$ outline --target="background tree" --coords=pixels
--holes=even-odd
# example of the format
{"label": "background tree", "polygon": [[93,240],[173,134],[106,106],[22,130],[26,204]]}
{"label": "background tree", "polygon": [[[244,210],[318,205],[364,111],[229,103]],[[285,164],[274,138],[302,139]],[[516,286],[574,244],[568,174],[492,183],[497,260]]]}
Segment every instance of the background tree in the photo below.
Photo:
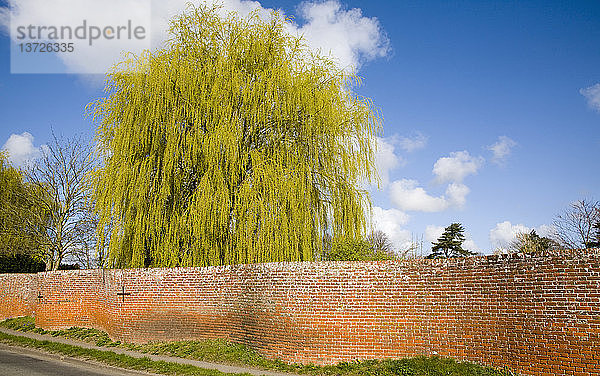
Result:
{"label": "background tree", "polygon": [[87,192],[90,196],[86,203],[87,207],[82,210],[82,214],[79,218],[79,223],[75,230],[74,236],[76,240],[70,259],[80,265],[84,268],[88,269],[104,267],[106,259],[106,244],[100,244],[96,235],[98,223],[98,217],[95,212],[91,198],[92,194],[91,189]]}
{"label": "background tree", "polygon": [[26,252],[28,253],[0,253],[0,273],[35,273],[42,272],[46,269],[46,265],[36,257],[35,253]]}
{"label": "background tree", "polygon": [[418,235],[412,234],[410,243],[402,249],[398,250],[398,258],[402,259],[409,258],[423,258],[423,248],[424,246],[423,235]]}
{"label": "background tree", "polygon": [[465,239],[463,226],[459,223],[452,223],[450,226],[446,227],[442,235],[438,238],[437,242],[432,242],[432,253],[426,257],[429,258],[439,258],[464,257],[476,254],[475,253],[462,248],[462,244]]}
{"label": "background tree", "polygon": [[36,192],[44,193],[30,197],[31,204],[35,207],[39,208],[47,215],[47,219],[38,230],[36,237],[40,254],[40,259],[44,261],[48,270],[57,270],[65,257],[70,255],[74,255],[85,247],[84,243],[89,240],[90,234],[94,234],[95,226],[89,224],[91,213],[91,172],[96,164],[91,148],[80,138],[75,138],[60,140],[53,134],[53,140],[42,151],[42,156],[26,172],[27,182],[33,186]]}
{"label": "background tree", "polygon": [[595,234],[594,225],[600,221],[600,202],[587,199],[583,199],[572,203],[565,211],[557,216],[553,222],[556,233],[555,236],[557,243],[562,247],[569,249],[587,248],[589,243],[594,241]]}
{"label": "background tree", "polygon": [[367,238],[367,240],[371,245],[376,252],[387,253],[393,256],[394,252],[394,247],[391,241],[387,235],[383,231],[377,230],[372,232]]}
{"label": "background tree", "polygon": [[325,261],[372,261],[391,260],[396,259],[395,252],[384,249],[377,248],[370,239],[351,239],[343,238],[332,242],[331,247],[325,251],[321,259]]}
{"label": "background tree", "polygon": [[595,230],[595,240],[589,242],[585,245],[589,248],[600,248],[600,221],[599,221],[597,222],[596,222],[594,226],[593,226]]}
{"label": "background tree", "polygon": [[18,263],[13,261],[21,258],[29,260],[26,264],[31,264],[31,258],[38,255],[41,251],[40,236],[49,220],[48,213],[35,203],[39,201],[48,201],[48,197],[43,189],[27,182],[24,178],[22,171],[11,166],[8,162],[6,154],[0,151],[0,254],[4,256],[8,264],[12,265]]}
{"label": "background tree", "polygon": [[541,237],[533,230],[527,234],[526,232],[518,233],[515,240],[510,244],[509,250],[513,252],[530,253],[534,253],[547,252],[547,251],[559,248],[559,245],[553,240],[547,237]]}
{"label": "background tree", "polygon": [[174,19],[170,31],[172,38],[166,48],[134,58],[118,66],[109,74],[108,97],[91,104],[90,111],[99,123],[98,136],[106,165],[99,170],[96,191],[100,230],[112,223],[111,232],[101,231],[100,239],[110,236],[109,263],[119,267],[205,265],[275,261],[310,260],[322,250],[323,235],[329,231],[335,240],[363,238],[366,230],[365,210],[370,203],[367,193],[359,188],[357,183],[372,179],[374,172],[374,138],[380,125],[370,100],[354,95],[351,90],[357,79],[339,69],[329,59],[313,54],[300,39],[285,32],[285,20],[276,14],[265,22],[255,13],[244,19],[231,15],[221,19],[215,9],[202,6]]}

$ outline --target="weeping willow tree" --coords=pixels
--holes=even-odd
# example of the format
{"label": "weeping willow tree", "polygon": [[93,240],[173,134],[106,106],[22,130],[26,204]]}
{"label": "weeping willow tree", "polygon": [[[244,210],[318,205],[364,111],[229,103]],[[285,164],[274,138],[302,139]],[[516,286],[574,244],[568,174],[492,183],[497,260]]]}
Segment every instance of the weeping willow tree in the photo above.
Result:
{"label": "weeping willow tree", "polygon": [[234,13],[222,18],[217,8],[192,8],[172,21],[170,31],[171,38],[163,49],[133,57],[116,66],[108,75],[105,97],[91,104],[89,108],[98,124],[97,137],[105,159],[104,167],[97,171],[96,197],[101,243],[109,239],[109,267],[175,266],[202,266],[223,264],[310,260],[321,250],[324,233],[333,234],[335,239],[363,237],[367,226],[365,215],[370,206],[368,194],[358,186],[374,179],[374,141],[380,127],[380,119],[370,100],[353,94],[351,90],[360,81],[341,70],[329,59],[311,52],[301,39],[286,32],[286,20],[275,14],[267,21],[255,14],[239,19]]}

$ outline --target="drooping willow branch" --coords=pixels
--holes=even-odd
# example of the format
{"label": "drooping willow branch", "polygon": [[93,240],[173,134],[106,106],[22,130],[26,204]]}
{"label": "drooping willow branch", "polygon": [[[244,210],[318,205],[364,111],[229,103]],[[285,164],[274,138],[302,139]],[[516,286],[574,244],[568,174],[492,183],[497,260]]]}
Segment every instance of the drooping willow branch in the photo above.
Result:
{"label": "drooping willow branch", "polygon": [[370,204],[368,195],[357,186],[374,178],[374,141],[381,122],[370,100],[353,95],[351,88],[359,79],[337,68],[332,61],[312,53],[300,39],[285,32],[285,20],[276,15],[264,22],[256,13],[242,20],[233,14],[223,19],[215,8],[199,7],[174,19],[170,30],[172,37],[164,49],[129,59],[109,73],[107,96],[88,107],[98,123],[98,141],[105,154],[105,166],[96,173],[96,205],[102,230],[112,224],[110,234],[99,234],[110,237],[110,261],[113,266],[187,266],[278,261],[311,260],[322,247],[323,234],[328,233],[337,238],[364,236],[366,227],[365,212]]}

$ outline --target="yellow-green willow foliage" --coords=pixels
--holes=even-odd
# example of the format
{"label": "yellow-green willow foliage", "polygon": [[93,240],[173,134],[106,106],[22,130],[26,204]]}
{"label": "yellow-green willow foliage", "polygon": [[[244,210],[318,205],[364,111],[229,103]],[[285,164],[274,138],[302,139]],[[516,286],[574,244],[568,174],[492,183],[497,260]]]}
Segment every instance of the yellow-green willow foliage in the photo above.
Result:
{"label": "yellow-green willow foliage", "polygon": [[330,60],[311,53],[301,40],[285,32],[285,20],[276,15],[265,22],[255,13],[244,19],[217,16],[218,8],[192,8],[172,22],[170,41],[164,49],[133,58],[117,66],[108,76],[107,97],[91,104],[91,111],[98,122],[98,139],[105,156],[105,166],[98,171],[96,197],[101,229],[113,229],[101,234],[100,244],[109,237],[109,265],[117,267],[171,266],[193,266],[280,261],[311,260],[322,247],[323,234],[332,232],[335,238],[361,238],[366,230],[365,214],[370,204],[368,194],[356,187],[374,177],[374,140],[381,124],[370,100],[356,96],[349,90],[358,79],[339,70]]}

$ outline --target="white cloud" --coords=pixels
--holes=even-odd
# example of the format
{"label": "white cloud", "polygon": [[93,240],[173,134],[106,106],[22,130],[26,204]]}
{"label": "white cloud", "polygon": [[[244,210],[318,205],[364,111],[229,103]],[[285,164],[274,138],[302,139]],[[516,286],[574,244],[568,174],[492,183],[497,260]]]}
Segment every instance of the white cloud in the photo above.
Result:
{"label": "white cloud", "polygon": [[522,224],[518,224],[514,225],[509,221],[503,221],[505,222],[498,223],[494,228],[490,230],[489,235],[489,240],[493,247],[497,247],[506,248],[512,241],[516,239],[516,235],[519,233],[527,233],[531,231],[530,228]]}
{"label": "white cloud", "polygon": [[400,166],[404,165],[405,161],[399,156],[395,155],[394,149],[393,140],[384,138],[377,137],[377,150],[375,156],[375,164],[383,187],[389,186],[389,175],[390,171]]}
{"label": "white cloud", "polygon": [[[155,49],[163,46],[168,37],[169,20],[174,16],[185,11],[190,0],[169,0],[163,1],[141,0],[12,0],[10,8],[0,6],[0,26],[7,30],[18,25],[69,25],[75,28],[85,19],[88,25],[126,25],[130,18],[136,25],[143,26],[148,32],[148,37],[141,40],[107,40],[103,38],[95,40],[92,48],[87,48],[86,43],[79,43],[74,53],[64,53],[55,55],[63,64],[66,72],[79,73],[104,73],[116,62],[121,61],[124,51],[139,54],[142,50],[150,48]],[[319,49],[326,54],[330,53],[343,69],[347,70],[358,69],[365,62],[387,55],[390,48],[388,40],[377,19],[373,17],[365,17],[359,8],[344,9],[338,0],[331,0],[324,2],[304,2],[298,8],[299,20],[304,22],[290,24],[286,29],[294,34],[304,36],[309,46],[314,49]],[[210,0],[202,1],[194,0],[193,4],[222,4],[221,15],[233,11],[244,17],[256,9],[262,18],[268,18],[274,9],[263,8],[258,1],[235,0]],[[18,33],[12,32],[14,38]]]}
{"label": "white cloud", "polygon": [[466,197],[470,191],[468,187],[463,184],[459,183],[452,183],[447,186],[446,193],[447,199],[449,206],[457,207],[460,208],[464,206],[466,202]]}
{"label": "white cloud", "polygon": [[549,225],[543,224],[536,228],[536,232],[539,236],[552,238],[555,233],[556,233],[556,229],[553,225]]}
{"label": "white cloud", "polygon": [[544,237],[550,237],[555,233],[555,228],[551,225],[542,224],[536,228],[533,228],[520,224],[513,225],[510,221],[504,221],[497,224],[489,233],[489,240],[493,247],[507,248],[511,242],[515,240],[518,233],[528,233],[535,229],[537,235]]}
{"label": "white cloud", "polygon": [[468,250],[474,252],[479,252],[481,251],[480,247],[476,244],[472,237],[470,233],[466,232],[465,235],[465,240],[463,243],[463,249]]}
{"label": "white cloud", "polygon": [[466,151],[460,151],[458,152],[452,152],[449,157],[444,157],[437,160],[433,168],[433,172],[436,176],[436,182],[441,183],[451,182],[458,183],[462,182],[466,176],[477,173],[478,169],[483,165],[484,161],[483,157],[473,157]]}
{"label": "white cloud", "polygon": [[[47,38],[51,26],[60,30],[65,26],[69,26],[76,36],[85,34],[85,39],[61,39],[60,42],[73,43],[73,51],[66,53],[52,53],[42,56],[15,57],[16,61],[14,70],[27,69],[22,73],[104,73],[115,63],[121,60],[123,52],[133,52],[139,54],[142,50],[151,48],[151,0],[13,0],[9,9],[0,7],[2,26],[9,31],[14,42],[33,41],[59,41]],[[34,39],[18,39],[17,27],[27,28],[27,36],[30,32],[29,25],[43,27],[47,29],[32,28]],[[110,39],[100,37],[101,31],[108,26],[113,27]],[[128,24],[130,20],[132,26],[129,32],[117,32],[118,28]],[[140,26],[145,32],[135,34],[141,37],[135,38],[133,31]],[[92,39],[91,27],[95,27],[99,37]]]}
{"label": "white cloud", "polygon": [[33,143],[34,138],[29,132],[24,132],[21,134],[12,134],[5,143],[1,149],[4,150],[8,153],[8,160],[14,167],[24,167],[29,162],[39,157],[41,153],[40,148],[36,148]]}
{"label": "white cloud", "polygon": [[511,153],[513,147],[517,145],[515,141],[506,136],[500,136],[497,142],[489,146],[488,145],[488,150],[491,150],[493,154],[493,162],[500,165],[504,164],[506,160]]}
{"label": "white cloud", "polygon": [[425,147],[427,143],[427,137],[422,134],[418,132],[414,136],[410,137],[401,137],[398,142],[400,148],[409,153]]}
{"label": "white cloud", "polygon": [[586,88],[579,89],[580,94],[585,97],[589,106],[595,110],[600,111],[600,83],[591,86]]}
{"label": "white cloud", "polygon": [[376,18],[369,18],[362,15],[362,11],[358,8],[345,10],[338,0],[330,0],[323,2],[302,2],[298,8],[300,16],[307,21],[303,26],[297,28],[297,32],[305,37],[312,48],[320,50],[325,54],[329,54],[337,60],[342,68],[348,70],[359,69],[362,63],[381,57],[386,56],[390,48],[389,42]]}
{"label": "white cloud", "polygon": [[430,244],[433,242],[437,241],[437,239],[441,236],[445,229],[445,226],[428,225],[425,230],[424,238],[426,243]]}
{"label": "white cloud", "polygon": [[448,203],[444,197],[435,197],[428,194],[423,188],[418,186],[417,180],[403,179],[402,180],[393,182],[390,191],[391,199],[394,204],[402,210],[412,211],[435,212],[443,211],[448,208]]}
{"label": "white cloud", "polygon": [[390,180],[390,171],[403,166],[406,164],[406,160],[401,156],[397,154],[397,149],[401,149],[406,152],[411,152],[424,147],[426,145],[427,139],[424,135],[418,132],[415,136],[409,137],[401,137],[394,135],[390,137],[384,138],[377,137],[377,149],[375,157],[375,162],[377,170],[381,179],[382,187],[388,187]]}
{"label": "white cloud", "polygon": [[402,210],[410,211],[437,212],[443,211],[451,207],[455,207],[460,208],[466,203],[466,196],[469,192],[469,188],[462,184],[458,183],[453,183],[448,186],[444,195],[438,197],[429,195],[424,188],[420,187],[416,180],[402,179],[391,184],[390,195],[393,203]]}
{"label": "white cloud", "polygon": [[0,7],[0,32],[10,33],[10,12],[8,8],[9,7]]}
{"label": "white cloud", "polygon": [[452,152],[449,157],[439,158],[434,165],[433,169],[433,173],[436,177],[435,181],[438,183],[449,183],[443,196],[432,196],[414,180],[408,179],[403,179],[392,183],[390,191],[392,202],[398,207],[403,210],[410,211],[439,212],[452,208],[462,208],[466,203],[466,196],[470,193],[470,189],[465,185],[462,182],[466,176],[476,173],[483,164],[484,160],[482,157],[473,157],[466,151]]}
{"label": "white cloud", "polygon": [[391,209],[383,209],[379,207],[373,207],[373,226],[375,230],[379,230],[385,233],[389,237],[393,244],[395,250],[403,250],[408,248],[411,243],[411,233],[402,227],[409,221],[409,216],[405,213],[399,210],[393,208]]}

